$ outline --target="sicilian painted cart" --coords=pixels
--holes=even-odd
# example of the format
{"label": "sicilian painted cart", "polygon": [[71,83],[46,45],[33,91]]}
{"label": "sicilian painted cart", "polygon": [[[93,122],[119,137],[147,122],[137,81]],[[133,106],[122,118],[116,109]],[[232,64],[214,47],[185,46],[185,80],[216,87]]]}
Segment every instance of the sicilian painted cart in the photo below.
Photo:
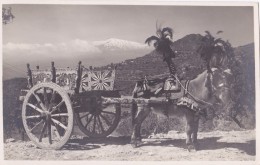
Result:
{"label": "sicilian painted cart", "polygon": [[79,63],[77,69],[56,69],[53,61],[51,69],[41,70],[38,68],[34,70],[31,69],[29,64],[27,64],[28,84],[28,88],[21,90],[20,100],[23,101],[22,108],[22,119],[25,130],[28,136],[38,147],[48,149],[59,149],[68,141],[72,133],[74,123],[76,122],[81,131],[90,137],[105,137],[112,133],[117,126],[120,119],[121,109],[120,105],[116,104],[102,105],[102,97],[116,98],[120,97],[119,90],[114,90],[115,68],[111,67],[111,69],[105,70],[101,70],[87,69]]}

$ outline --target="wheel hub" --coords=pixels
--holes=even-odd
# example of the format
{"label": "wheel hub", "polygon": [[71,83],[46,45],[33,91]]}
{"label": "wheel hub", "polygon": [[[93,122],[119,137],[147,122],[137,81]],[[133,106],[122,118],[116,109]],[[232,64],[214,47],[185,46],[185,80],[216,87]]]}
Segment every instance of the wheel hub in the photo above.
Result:
{"label": "wheel hub", "polygon": [[91,112],[90,113],[94,115],[100,115],[102,110],[102,103],[101,99],[100,99],[97,97],[93,97],[91,103]]}
{"label": "wheel hub", "polygon": [[45,119],[50,119],[51,117],[51,113],[47,111],[43,111],[41,114],[41,117]]}
{"label": "wheel hub", "polygon": [[102,110],[100,106],[101,105],[96,104],[95,108],[92,108],[94,109],[90,112],[94,115],[100,115]]}

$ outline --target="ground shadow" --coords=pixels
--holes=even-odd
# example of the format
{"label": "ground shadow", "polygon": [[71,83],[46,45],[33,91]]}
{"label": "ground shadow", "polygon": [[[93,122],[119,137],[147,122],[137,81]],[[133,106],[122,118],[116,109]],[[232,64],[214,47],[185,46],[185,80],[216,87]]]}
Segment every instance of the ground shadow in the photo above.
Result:
{"label": "ground shadow", "polygon": [[63,150],[90,150],[100,148],[101,146],[93,144],[90,144],[86,142],[82,139],[71,139],[60,149]]}
{"label": "ground shadow", "polygon": [[202,150],[213,150],[225,148],[234,148],[246,153],[247,154],[253,156],[257,155],[256,154],[256,142],[255,140],[251,140],[246,142],[241,143],[237,142],[221,142],[217,141],[221,138],[215,137],[211,137],[209,138],[199,139],[199,149]]}
{"label": "ground shadow", "polygon": [[[221,139],[221,137],[208,137],[210,138],[206,138],[200,139],[198,141],[198,150],[214,150],[226,148],[234,148],[239,150],[242,152],[244,152],[249,155],[254,156],[256,155],[256,144],[255,140],[251,140],[243,143],[223,142],[221,142],[217,141]],[[138,147],[147,146],[172,146],[180,148],[187,149],[185,139],[163,139],[159,138],[157,139],[153,139],[148,141],[144,140],[145,142]]]}
{"label": "ground shadow", "polygon": [[62,150],[90,150],[99,148],[103,146],[110,145],[125,145],[130,143],[130,137],[123,136],[121,137],[112,137],[98,138],[94,137],[96,138],[87,137],[75,139],[70,139],[62,148]]}
{"label": "ground shadow", "polygon": [[90,150],[100,148],[100,146],[98,145],[90,145],[84,144],[86,145],[74,144],[76,143],[72,144],[68,143],[69,144],[64,145],[61,150]]}
{"label": "ground shadow", "polygon": [[[79,139],[71,139],[63,146],[62,150],[90,150],[100,148],[103,146],[110,145],[126,145],[130,144],[131,137],[127,136],[124,136],[120,137],[116,137],[96,138],[86,137]],[[237,142],[224,142],[218,141],[222,138],[220,137],[207,137],[209,138],[198,139],[198,150],[214,150],[226,148],[233,148],[237,149],[241,152],[244,152],[249,155],[255,156],[256,154],[256,142],[255,140],[251,140],[246,142],[241,143]],[[186,142],[185,144],[185,139],[181,139],[161,138],[145,138],[144,140],[143,138],[143,143],[139,145],[139,147],[150,146],[159,146],[172,147],[176,147],[184,149],[187,149]]]}
{"label": "ground shadow", "polygon": [[89,143],[100,144],[104,146],[109,145],[125,145],[130,143],[131,138],[130,136],[126,136],[114,137],[110,136],[112,137],[98,138],[84,137],[83,140],[85,143]]}
{"label": "ground shadow", "polygon": [[187,149],[186,142],[185,144],[185,139],[178,139],[162,138],[158,138],[154,139],[154,138],[149,140],[147,139],[148,140],[144,139],[143,141],[145,141],[140,145],[137,147],[148,146],[165,146],[165,147],[167,146],[172,147],[172,146],[180,148]]}

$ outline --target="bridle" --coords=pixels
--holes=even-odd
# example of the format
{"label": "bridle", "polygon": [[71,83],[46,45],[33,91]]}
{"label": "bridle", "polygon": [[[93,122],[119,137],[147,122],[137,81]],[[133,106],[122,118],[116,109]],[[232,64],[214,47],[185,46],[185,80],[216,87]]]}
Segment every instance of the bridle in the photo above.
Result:
{"label": "bridle", "polygon": [[[191,93],[188,90],[188,86],[184,87],[184,86],[176,76],[174,76],[182,88],[184,89],[185,93],[186,93],[190,96],[197,102],[203,104],[207,104],[205,105],[212,106],[218,105],[221,103],[214,103],[214,104],[207,101],[201,99],[195,96]],[[216,95],[217,91],[222,90],[230,90],[230,89],[227,85],[227,83],[221,83],[216,86],[212,83],[212,79],[210,84],[214,91],[212,91],[215,98],[217,98],[217,100],[219,100],[217,95],[216,97]],[[222,74],[223,73],[226,72],[221,70]],[[213,76],[212,73],[207,73],[212,75],[209,76]],[[223,75],[222,77],[224,78]],[[212,95],[211,97],[213,97]]]}

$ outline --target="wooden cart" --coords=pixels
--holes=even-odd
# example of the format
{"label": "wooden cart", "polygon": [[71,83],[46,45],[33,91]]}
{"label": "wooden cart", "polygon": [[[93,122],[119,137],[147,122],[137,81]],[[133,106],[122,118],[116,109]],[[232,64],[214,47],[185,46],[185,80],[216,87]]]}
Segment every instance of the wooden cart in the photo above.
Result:
{"label": "wooden cart", "polygon": [[22,119],[25,130],[28,136],[38,147],[46,149],[60,149],[69,139],[73,130],[74,122],[76,122],[81,131],[90,137],[106,137],[114,131],[120,121],[121,109],[120,104],[102,104],[102,97],[115,98],[120,98],[119,90],[114,90],[115,68],[104,70],[87,69],[79,63],[77,69],[56,69],[52,61],[51,69],[41,70],[38,68],[34,70],[31,69],[29,64],[27,64],[28,84],[28,88],[21,91],[20,101],[23,101],[22,110]]}

